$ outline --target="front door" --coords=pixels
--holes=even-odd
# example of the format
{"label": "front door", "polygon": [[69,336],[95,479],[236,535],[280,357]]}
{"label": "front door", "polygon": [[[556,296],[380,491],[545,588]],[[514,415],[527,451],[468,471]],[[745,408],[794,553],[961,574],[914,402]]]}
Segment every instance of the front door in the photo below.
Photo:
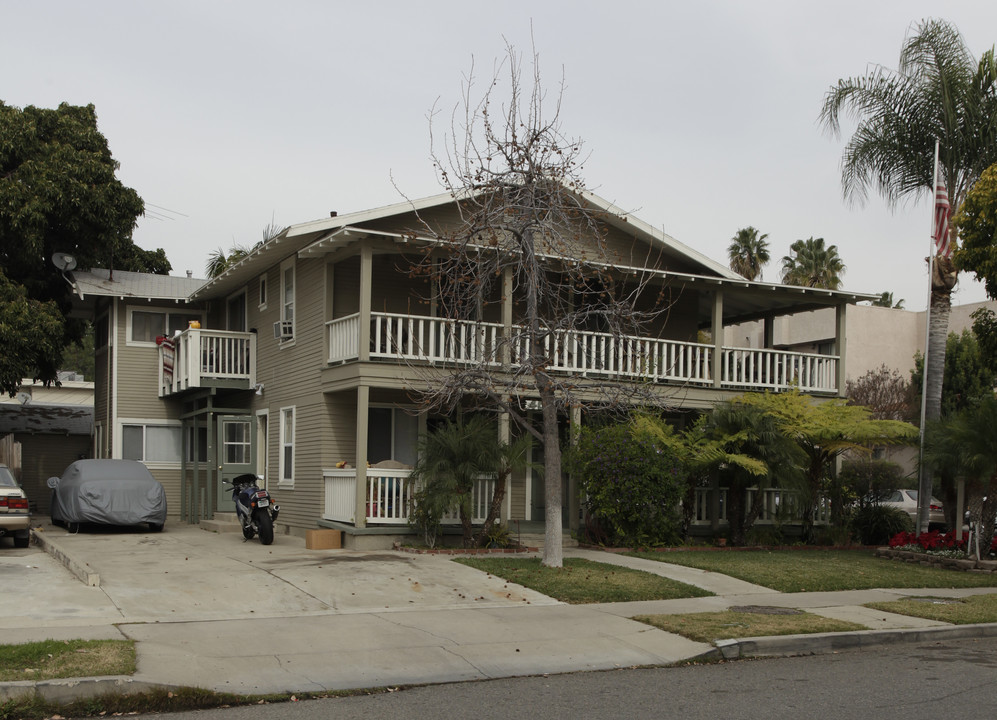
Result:
{"label": "front door", "polygon": [[218,467],[216,505],[219,512],[234,512],[234,505],[231,498],[232,485],[221,482],[243,474],[256,472],[253,420],[251,416],[226,416],[218,417]]}

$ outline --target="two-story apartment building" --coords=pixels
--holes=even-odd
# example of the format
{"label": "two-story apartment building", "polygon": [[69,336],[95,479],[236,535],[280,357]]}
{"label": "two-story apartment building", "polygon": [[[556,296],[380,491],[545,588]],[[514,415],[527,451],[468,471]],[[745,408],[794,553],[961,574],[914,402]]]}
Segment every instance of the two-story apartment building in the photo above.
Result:
{"label": "two-story apartment building", "polygon": [[[167,489],[171,515],[195,523],[231,506],[222,480],[244,472],[260,472],[282,508],[279,522],[293,534],[325,524],[359,534],[364,528],[405,528],[410,487],[404,480],[416,458],[417,438],[427,427],[427,413],[418,411],[414,394],[430,375],[477,359],[485,347],[496,347],[512,335],[522,310],[515,293],[500,293],[471,320],[443,317],[431,298],[431,280],[408,271],[427,250],[424,226],[455,223],[455,200],[447,194],[291,226],[211,281],[96,270],[71,274],[79,304],[94,317],[96,330],[95,455],[143,460]],[[745,281],[724,266],[588,192],[579,197],[599,214],[607,242],[629,249],[629,257],[650,258],[638,270],[669,299],[669,308],[644,336],[618,339],[592,329],[558,337],[548,368],[554,374],[639,380],[673,409],[701,410],[745,390],[783,390],[794,387],[815,395],[838,396],[843,387],[844,306],[873,296]],[[837,355],[774,350],[771,327],[777,316],[820,308],[834,309]],[[504,519],[543,519],[542,482],[529,470],[509,480],[503,512]],[[768,343],[762,348],[726,347],[724,327],[760,319]],[[577,522],[577,492],[567,483],[568,524]],[[482,512],[490,482],[484,480],[479,492]],[[536,400],[524,391],[522,408]]]}

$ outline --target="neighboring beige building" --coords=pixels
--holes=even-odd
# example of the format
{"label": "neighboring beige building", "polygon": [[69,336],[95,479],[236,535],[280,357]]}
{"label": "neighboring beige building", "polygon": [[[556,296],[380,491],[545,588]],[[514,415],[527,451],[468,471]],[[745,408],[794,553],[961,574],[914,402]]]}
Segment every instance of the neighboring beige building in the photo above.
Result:
{"label": "neighboring beige building", "polygon": [[[412,487],[406,480],[429,418],[415,408],[412,391],[427,383],[427,376],[488,353],[507,354],[523,307],[509,274],[501,292],[471,320],[439,317],[427,279],[409,274],[410,261],[433,247],[415,231],[424,221],[443,229],[458,221],[454,199],[448,194],[291,226],[212,281],[100,270],[71,272],[78,310],[92,314],[96,328],[95,457],[133,458],[145,462],[167,490],[170,514],[193,524],[231,506],[223,480],[245,472],[262,472],[281,509],[278,530],[300,534],[319,525],[344,529],[346,546],[358,547],[380,532],[382,539],[406,531]],[[549,371],[558,375],[636,380],[673,408],[702,410],[748,389],[783,391],[793,387],[824,397],[840,396],[848,370],[834,354],[781,350],[770,342],[751,349],[724,344],[725,328],[757,318],[770,325],[783,315],[813,308],[828,308],[832,344],[844,326],[848,305],[874,296],[751,282],[592,194],[578,196],[600,215],[608,243],[634,257],[657,259],[638,268],[615,268],[621,285],[638,273],[649,277],[653,294],[669,297],[670,309],[645,336],[615,339],[595,329],[553,336]],[[543,519],[543,485],[530,469],[509,479],[502,516],[506,521]],[[565,481],[566,524],[577,526],[579,497],[570,479]],[[475,493],[480,518],[493,481],[484,479]],[[524,390],[519,405],[529,408],[537,396]],[[510,370],[516,367],[512,355],[502,355]],[[563,422],[580,422],[580,411]]]}
{"label": "neighboring beige building", "polygon": [[[899,370],[906,378],[913,369],[915,352],[924,353],[926,325],[926,313],[867,305],[849,305],[845,311],[844,362],[847,380],[854,380],[883,365]],[[837,355],[841,343],[835,340],[836,318],[833,310],[824,309],[776,318],[772,321],[772,346],[789,350]],[[725,329],[725,343],[732,346],[763,347],[765,323],[752,322]],[[997,301],[952,306],[948,330],[958,333],[972,328],[972,313],[983,306],[997,312]]]}

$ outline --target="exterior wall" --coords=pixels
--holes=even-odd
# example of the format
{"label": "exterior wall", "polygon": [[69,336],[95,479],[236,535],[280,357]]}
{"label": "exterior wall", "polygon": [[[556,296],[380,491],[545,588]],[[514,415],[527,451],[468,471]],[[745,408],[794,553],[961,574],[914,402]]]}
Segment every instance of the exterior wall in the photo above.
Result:
{"label": "exterior wall", "polygon": [[20,481],[28,497],[34,512],[45,516],[50,510],[51,491],[47,485],[47,478],[55,476],[60,476],[67,466],[78,459],[90,457],[91,439],[88,435],[62,435],[15,433],[14,440],[21,444],[21,474]]}
{"label": "exterior wall", "polygon": [[[926,313],[866,305],[848,305],[846,311],[846,349],[845,366],[847,379],[854,380],[884,364],[899,371],[906,376],[914,367],[914,355],[918,352],[924,353]],[[775,318],[773,336],[774,345],[802,351],[815,351],[820,343],[833,342],[835,334],[835,312],[831,308]],[[743,324],[727,330],[726,344],[761,347],[763,334],[762,322]],[[989,302],[952,306],[948,332],[960,333],[965,329],[972,329],[972,313],[983,306],[997,312],[997,302]]]}
{"label": "exterior wall", "polygon": [[[111,445],[111,400],[114,390],[113,354],[115,348],[109,343],[102,347],[95,348],[94,410],[95,430],[93,457],[102,458],[109,458]],[[97,305],[96,317],[98,318],[107,313],[109,326],[113,315],[111,308],[102,302]]]}
{"label": "exterior wall", "polygon": [[[281,317],[280,266],[276,265],[267,270],[267,305],[260,309],[258,277],[251,282],[247,295],[247,322],[249,327],[258,329],[256,380],[264,385],[262,395],[252,394],[251,414],[265,409],[268,414],[268,465],[264,473],[269,489],[281,507],[278,525],[297,534],[314,527],[324,503],[323,460],[325,456],[329,415],[319,381],[319,373],[325,362],[325,260],[319,259],[295,259],[295,334],[293,340],[283,343],[273,338],[270,328]],[[293,407],[295,419],[293,483],[283,483],[280,478],[280,441],[281,409]]]}

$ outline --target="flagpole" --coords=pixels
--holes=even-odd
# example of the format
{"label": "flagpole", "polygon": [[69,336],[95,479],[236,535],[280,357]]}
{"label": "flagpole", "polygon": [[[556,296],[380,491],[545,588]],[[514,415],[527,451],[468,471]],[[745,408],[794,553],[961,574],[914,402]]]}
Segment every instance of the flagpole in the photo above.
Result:
{"label": "flagpole", "polygon": [[930,344],[931,304],[935,249],[935,221],[937,197],[939,149],[940,142],[936,137],[933,168],[933,179],[931,189],[931,222],[929,234],[928,273],[928,291],[925,318],[925,338],[922,373],[922,384],[919,441],[919,484],[917,525],[916,529],[919,533],[928,531],[930,508],[930,499],[932,491],[932,475],[924,465],[924,446],[926,417],[928,368],[928,352]]}

